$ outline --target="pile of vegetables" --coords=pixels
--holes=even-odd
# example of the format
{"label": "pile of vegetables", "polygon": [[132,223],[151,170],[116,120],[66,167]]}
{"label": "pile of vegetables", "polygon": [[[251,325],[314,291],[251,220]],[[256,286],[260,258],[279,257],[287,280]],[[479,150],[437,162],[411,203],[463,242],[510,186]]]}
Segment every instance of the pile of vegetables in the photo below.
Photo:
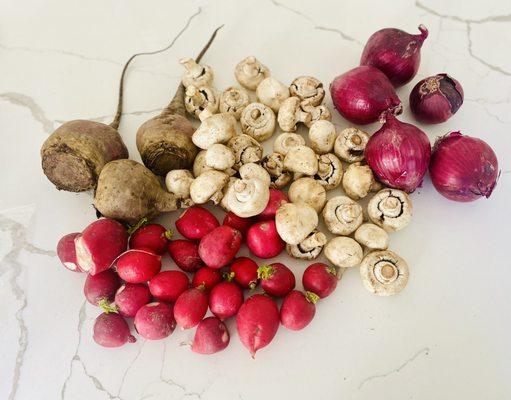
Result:
{"label": "pile of vegetables", "polygon": [[[175,96],[162,113],[139,126],[136,143],[143,164],[130,160],[117,130],[122,112],[122,86],[128,60],[122,75],[118,112],[112,126],[77,120],[63,125],[42,145],[43,171],[59,189],[74,191],[95,189],[94,204],[101,218],[80,231],[63,236],[56,249],[62,264],[71,271],[87,273],[83,291],[88,302],[102,309],[94,325],[93,339],[103,347],[117,347],[136,340],[128,322],[132,318],[135,331],[143,339],[158,340],[170,336],[176,327],[197,329],[190,349],[199,354],[212,354],[227,348],[231,337],[224,321],[235,317],[239,339],[252,355],[270,343],[281,325],[290,330],[301,330],[310,324],[316,314],[316,303],[333,293],[344,270],[358,268],[364,286],[378,297],[400,293],[409,281],[409,267],[404,259],[389,249],[389,233],[404,229],[411,221],[413,206],[409,195],[421,185],[429,167],[431,180],[439,193],[455,201],[470,201],[492,193],[498,177],[498,163],[494,152],[484,141],[454,132],[438,139],[432,150],[427,134],[415,126],[397,119],[403,108],[395,89],[413,80],[420,65],[420,49],[429,33],[422,25],[417,36],[395,29],[384,29],[371,36],[364,49],[359,66],[335,78],[329,88],[336,109],[351,123],[366,124],[380,120],[383,126],[372,135],[354,126],[338,131],[331,121],[332,113],[324,103],[325,91],[322,82],[311,76],[296,77],[288,87],[273,76],[268,68],[251,55],[235,65],[234,76],[241,87],[232,86],[219,93],[213,86],[214,69],[199,63],[217,35],[218,28],[197,57],[180,60],[185,70]],[[453,116],[463,103],[463,91],[459,82],[445,73],[418,81],[410,95],[411,112],[423,123],[440,123]],[[302,290],[297,290],[293,268],[278,262],[258,263],[256,259],[270,260],[285,251],[294,259],[313,261],[301,276]],[[172,230],[150,221],[161,213],[184,209],[174,226],[182,238],[174,238]],[[222,224],[202,204],[216,204],[226,211]],[[261,143],[274,137],[273,151],[265,156]],[[251,257],[237,257],[243,244],[249,249]],[[306,138],[299,133],[303,127],[309,128]],[[172,264],[166,265],[164,254],[171,256]],[[327,262],[315,260],[323,253]],[[328,232],[321,232],[321,218]],[[191,121],[201,122],[197,129]],[[368,198],[365,206],[359,201]]]}

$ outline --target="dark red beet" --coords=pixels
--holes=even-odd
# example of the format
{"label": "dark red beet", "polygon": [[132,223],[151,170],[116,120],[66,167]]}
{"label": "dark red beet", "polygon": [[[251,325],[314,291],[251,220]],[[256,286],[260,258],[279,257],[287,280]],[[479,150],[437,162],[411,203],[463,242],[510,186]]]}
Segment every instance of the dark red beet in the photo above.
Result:
{"label": "dark red beet", "polygon": [[199,245],[199,254],[204,263],[211,268],[221,268],[229,264],[236,255],[240,248],[242,240],[242,236],[240,232],[233,228],[224,225],[216,228],[202,238]]}
{"label": "dark red beet", "polygon": [[178,325],[179,325],[184,329],[192,328],[200,323],[207,311],[208,307],[208,297],[204,290],[194,288],[190,288],[181,294],[174,304],[174,317]]}
{"label": "dark red beet", "polygon": [[232,263],[230,267],[230,271],[233,275],[232,277],[234,281],[244,288],[250,289],[254,289],[256,287],[258,278],[257,275],[258,266],[256,262],[247,257],[237,257]]}
{"label": "dark red beet", "polygon": [[247,233],[246,238],[247,246],[254,255],[260,258],[266,259],[275,257],[283,251],[286,245],[286,243],[282,240],[277,231],[275,221],[271,220],[259,222],[251,226]]}
{"label": "dark red beet", "polygon": [[80,233],[71,233],[62,237],[59,241],[57,245],[57,254],[61,262],[65,268],[74,272],[85,272],[78,264],[76,257],[75,239],[81,235]]}
{"label": "dark red beet", "polygon": [[168,245],[168,251],[171,257],[174,261],[178,267],[187,272],[194,272],[203,266],[203,263],[199,256],[198,249],[198,244],[194,242],[187,240],[173,240]]}
{"label": "dark red beet", "polygon": [[201,287],[207,292],[208,292],[223,279],[220,270],[207,267],[201,267],[194,275],[192,281],[192,286],[197,288]]}
{"label": "dark red beet", "polygon": [[282,190],[270,188],[270,197],[267,205],[265,209],[256,217],[260,220],[270,220],[275,218],[276,212],[279,207],[283,204],[289,202],[289,200],[287,196]]}
{"label": "dark red beet", "polygon": [[174,303],[181,294],[189,288],[189,279],[187,275],[181,271],[172,270],[170,271],[163,271],[154,276],[149,282],[149,288],[152,295],[159,300]]}
{"label": "dark red beet", "polygon": [[134,324],[137,331],[144,339],[155,340],[162,339],[169,336],[175,330],[175,320],[174,320],[172,307],[167,304],[160,302],[155,302],[144,305],[140,308],[136,314]]}
{"label": "dark red beet", "polygon": [[149,280],[161,270],[161,256],[158,255],[148,250],[142,249],[138,250],[129,250],[119,257],[116,262],[116,269],[119,276],[125,281],[129,283],[141,283]]}
{"label": "dark red beet", "polygon": [[209,296],[209,308],[214,315],[222,320],[224,320],[235,315],[243,303],[244,298],[242,289],[234,282],[225,281],[218,284],[214,287],[212,289]]}
{"label": "dark red beet", "polygon": [[202,320],[197,327],[192,345],[192,351],[199,354],[213,354],[226,348],[230,341],[230,335],[224,323],[215,317],[209,317]]}
{"label": "dark red beet", "polygon": [[119,313],[124,317],[129,318],[133,318],[139,309],[151,301],[151,294],[148,287],[144,284],[136,284],[126,283],[119,288],[115,295],[114,301]]}
{"label": "dark red beet", "polygon": [[322,263],[314,263],[307,267],[302,278],[302,282],[304,289],[315,294],[320,298],[324,298],[331,294],[335,289],[337,285],[337,272],[335,268]]}
{"label": "dark red beet", "polygon": [[113,270],[109,269],[94,275],[87,275],[84,287],[84,293],[87,300],[92,304],[96,306],[107,306],[114,300],[115,294],[121,284],[118,276]]}
{"label": "dark red beet", "polygon": [[227,212],[225,216],[223,221],[223,225],[229,226],[241,232],[242,235],[245,236],[248,229],[254,222],[254,218],[242,218],[231,212]]}
{"label": "dark red beet", "polygon": [[210,232],[215,228],[219,226],[219,222],[213,214],[204,208],[199,206],[194,206],[185,210],[181,216],[176,220],[175,224],[177,229],[181,235],[188,239],[195,240],[200,240],[205,235]]}
{"label": "dark red beet", "polygon": [[297,290],[293,290],[283,300],[280,311],[280,320],[283,326],[292,330],[300,330],[307,326],[312,320],[315,314],[316,309],[315,304],[318,298],[317,296],[309,292],[305,294]]}
{"label": "dark red beet", "polygon": [[172,236],[172,231],[170,231],[161,225],[157,224],[148,224],[139,228],[130,236],[129,245],[131,249],[148,249],[161,256],[166,250],[169,240]]}
{"label": "dark red beet", "polygon": [[93,338],[96,343],[104,347],[112,348],[121,346],[128,342],[134,342],[137,340],[131,334],[127,323],[121,315],[114,313],[101,313],[96,319],[93,330]]}
{"label": "dark red beet", "polygon": [[266,293],[275,297],[285,297],[290,291],[294,289],[296,283],[293,272],[283,264],[279,263],[274,263],[266,266],[259,267],[258,272],[258,276],[261,281],[261,286]]}

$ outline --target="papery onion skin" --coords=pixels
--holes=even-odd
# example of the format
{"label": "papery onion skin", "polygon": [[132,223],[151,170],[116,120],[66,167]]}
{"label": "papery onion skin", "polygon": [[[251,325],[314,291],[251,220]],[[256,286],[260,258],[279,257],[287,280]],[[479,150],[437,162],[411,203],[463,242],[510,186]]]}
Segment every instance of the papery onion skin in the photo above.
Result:
{"label": "papery onion skin", "polygon": [[382,114],[390,110],[396,115],[402,113],[402,107],[401,102],[388,78],[379,70],[370,66],[359,66],[343,74],[336,77],[330,85],[331,96],[335,107],[343,117],[355,124],[363,125],[375,122],[381,118]]}
{"label": "papery onion skin", "polygon": [[424,25],[420,25],[418,28],[421,34],[413,35],[401,30],[393,28],[388,28],[382,29],[374,33],[368,40],[364,48],[361,58],[360,65],[372,66],[382,71],[389,79],[394,86],[398,87],[410,82],[417,73],[420,63],[421,56],[420,52],[423,42],[428,36],[428,31]]}
{"label": "papery onion skin", "polygon": [[418,121],[425,123],[434,124],[443,122],[447,120],[456,113],[463,103],[464,93],[461,84],[449,75],[443,73],[423,79],[415,85],[410,94],[410,107],[413,114]]}
{"label": "papery onion skin", "polygon": [[412,192],[420,186],[427,171],[431,153],[431,146],[427,135],[412,124],[404,123],[396,119],[394,115],[388,113],[384,124],[368,141],[365,151],[366,162],[380,181],[390,187],[400,189],[408,193]]}
{"label": "papery onion skin", "polygon": [[463,135],[459,132],[453,132],[437,139],[434,146],[429,169],[431,179],[434,186],[438,192],[448,199],[460,202],[471,202],[483,196],[488,198],[494,190],[499,174],[497,157],[491,147],[481,139]]}

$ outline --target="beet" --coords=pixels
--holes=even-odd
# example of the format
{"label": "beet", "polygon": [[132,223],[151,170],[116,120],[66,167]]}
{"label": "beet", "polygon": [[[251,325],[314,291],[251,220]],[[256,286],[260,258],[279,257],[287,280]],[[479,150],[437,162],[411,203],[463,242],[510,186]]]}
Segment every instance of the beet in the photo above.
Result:
{"label": "beet", "polygon": [[223,279],[220,270],[207,267],[201,267],[194,275],[192,281],[192,287],[201,288],[207,292],[208,292]]}
{"label": "beet", "polygon": [[152,251],[157,254],[161,255],[166,251],[169,240],[172,236],[172,231],[170,231],[161,225],[157,224],[150,224],[139,227],[130,235],[129,244],[130,249],[147,249]]}
{"label": "beet", "polygon": [[258,273],[257,275],[258,266],[255,261],[247,257],[239,257],[232,261],[230,268],[230,272],[234,281],[244,288],[250,289],[254,289],[257,285],[258,279]]}
{"label": "beet", "polygon": [[204,290],[195,288],[191,288],[183,292],[176,301],[174,307],[174,317],[178,325],[179,325],[184,329],[192,328],[200,323],[207,311],[208,307],[208,297]]}
{"label": "beet", "polygon": [[242,240],[241,233],[235,229],[228,226],[219,226],[210,232],[201,239],[199,246],[199,254],[204,263],[211,268],[221,268],[229,264],[236,255],[240,248]]}
{"label": "beet", "polygon": [[198,248],[198,244],[194,242],[187,240],[173,240],[168,245],[168,251],[171,257],[178,267],[183,270],[187,272],[195,272],[204,265],[199,255]]}
{"label": "beet", "polygon": [[304,289],[315,294],[320,298],[324,298],[331,294],[335,290],[338,281],[336,268],[322,263],[314,263],[307,267],[302,278],[302,282]]}
{"label": "beet", "polygon": [[123,280],[129,283],[141,283],[146,282],[159,272],[161,268],[161,257],[149,250],[142,249],[140,250],[128,250],[117,259],[116,266],[117,272]]}
{"label": "beet", "polygon": [[212,313],[217,317],[222,320],[232,317],[236,314],[243,303],[244,298],[242,289],[234,282],[224,281],[212,288],[209,297],[209,307]]}
{"label": "beet", "polygon": [[214,354],[226,348],[230,341],[230,335],[224,323],[215,317],[209,317],[202,320],[197,327],[192,345],[192,351],[199,354]]}
{"label": "beet", "polygon": [[151,301],[151,294],[148,287],[144,284],[136,284],[126,283],[117,290],[114,301],[119,313],[124,317],[129,318],[133,318],[141,307],[147,304]]}
{"label": "beet", "polygon": [[312,320],[315,314],[316,309],[315,304],[318,298],[317,296],[309,292],[305,294],[297,290],[293,290],[283,300],[280,311],[280,320],[283,326],[291,330],[300,330],[306,327]]}
{"label": "beet", "polygon": [[220,225],[217,219],[211,212],[200,206],[193,206],[186,209],[180,217],[175,221],[176,228],[181,235],[188,239],[195,240],[199,240],[208,233]]}
{"label": "beet", "polygon": [[294,275],[290,269],[283,264],[279,263],[274,263],[269,265],[259,267],[258,272],[258,276],[261,281],[261,286],[266,293],[275,297],[285,297],[290,291],[294,289],[296,283]]}
{"label": "beet", "polygon": [[144,305],[140,308],[136,314],[134,324],[137,331],[144,339],[155,340],[162,339],[169,336],[175,330],[175,320],[174,320],[172,307],[165,303],[159,302],[155,302]]}
{"label": "beet", "polygon": [[93,330],[93,338],[96,343],[104,347],[112,348],[113,347],[119,347],[128,342],[132,343],[136,341],[135,337],[131,335],[129,327],[127,323],[121,315],[114,313],[101,313],[96,319]]}
{"label": "beet", "polygon": [[116,273],[110,269],[94,275],[87,275],[84,287],[84,293],[86,298],[92,305],[99,306],[107,306],[114,300],[115,294],[121,284],[120,280]]}
{"label": "beet", "polygon": [[154,276],[149,282],[149,288],[152,295],[156,298],[162,301],[174,303],[181,294],[189,288],[189,279],[187,275],[180,271],[172,270],[170,271],[163,271]]}

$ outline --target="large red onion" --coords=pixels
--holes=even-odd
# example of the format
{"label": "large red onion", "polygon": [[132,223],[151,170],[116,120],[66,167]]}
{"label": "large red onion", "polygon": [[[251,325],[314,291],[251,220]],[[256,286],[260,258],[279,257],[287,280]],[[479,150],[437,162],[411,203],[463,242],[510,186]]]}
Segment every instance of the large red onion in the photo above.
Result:
{"label": "large red onion", "polygon": [[390,187],[400,189],[409,193],[414,191],[422,182],[428,168],[431,152],[431,146],[427,135],[422,131],[413,125],[401,122],[389,113],[384,124],[368,141],[365,151],[365,156],[367,163],[380,181]]}
{"label": "large red onion", "polygon": [[360,64],[375,67],[382,71],[389,79],[396,88],[409,82],[416,74],[418,70],[420,62],[420,50],[424,41],[428,35],[428,31],[425,26],[421,25],[418,28],[421,34],[413,35],[398,29],[392,28],[385,28],[374,33],[369,39],[364,48],[361,59]]}
{"label": "large red onion", "polygon": [[447,198],[455,201],[466,202],[475,200],[483,196],[489,198],[496,184],[499,175],[497,158],[494,152],[488,144],[480,139],[462,135],[460,132],[453,132],[438,139],[434,146],[429,168],[431,180],[437,191]]}
{"label": "large red onion", "polygon": [[356,124],[364,125],[375,122],[386,112],[390,110],[395,114],[400,114],[402,110],[401,102],[388,78],[379,70],[373,67],[367,66],[359,66],[335,78],[330,86],[331,95],[334,105],[344,118]]}

